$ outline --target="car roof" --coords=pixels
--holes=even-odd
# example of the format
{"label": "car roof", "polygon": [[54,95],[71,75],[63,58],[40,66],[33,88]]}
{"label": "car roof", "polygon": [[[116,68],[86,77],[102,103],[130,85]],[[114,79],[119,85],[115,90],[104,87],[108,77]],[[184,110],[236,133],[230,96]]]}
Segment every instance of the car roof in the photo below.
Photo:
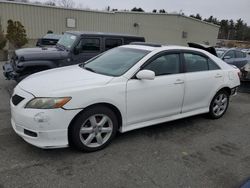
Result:
{"label": "car roof", "polygon": [[137,49],[145,50],[153,52],[151,51],[160,51],[158,52],[165,50],[189,50],[193,51],[200,52],[207,54],[211,54],[212,56],[212,54],[204,50],[199,49],[197,48],[189,47],[174,45],[164,45],[160,47],[147,46],[143,45],[136,45],[132,44],[134,45],[125,45],[120,47],[123,47]]}
{"label": "car roof", "polygon": [[43,40],[44,38],[49,39],[58,39],[58,40],[63,36],[60,34],[45,34],[47,35],[43,36]]}
{"label": "car roof", "polygon": [[80,36],[81,35],[96,35],[94,36],[99,35],[105,36],[116,37],[128,37],[141,38],[145,38],[143,37],[142,37],[134,35],[125,34],[119,33],[114,33],[98,32],[82,31],[67,31],[64,33],[68,33]]}

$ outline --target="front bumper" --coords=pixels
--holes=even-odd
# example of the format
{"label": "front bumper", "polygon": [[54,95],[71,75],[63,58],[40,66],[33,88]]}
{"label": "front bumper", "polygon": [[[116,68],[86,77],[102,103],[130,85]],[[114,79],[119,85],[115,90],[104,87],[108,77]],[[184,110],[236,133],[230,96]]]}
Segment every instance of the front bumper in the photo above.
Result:
{"label": "front bumper", "polygon": [[15,105],[10,100],[11,108],[11,123],[13,128],[16,133],[20,136],[27,142],[37,147],[46,149],[53,148],[59,148],[68,146],[68,127],[71,121],[81,110],[65,110],[60,108],[58,109],[49,109],[45,110],[41,109],[28,109],[24,108],[27,102],[33,98],[34,96],[24,91],[17,86],[14,91],[14,95],[18,95],[24,98],[19,104]]}
{"label": "front bumper", "polygon": [[24,139],[24,140],[30,144],[40,148],[46,149],[59,148],[63,148],[68,146],[67,132],[67,128],[66,130],[50,131],[40,131],[36,129],[32,130],[28,129],[24,126],[22,126],[18,124],[12,119],[11,120],[12,127],[16,133]]}
{"label": "front bumper", "polygon": [[3,73],[6,79],[9,80],[16,80],[19,75],[19,74],[14,71],[14,68],[12,63],[5,63],[3,66]]}

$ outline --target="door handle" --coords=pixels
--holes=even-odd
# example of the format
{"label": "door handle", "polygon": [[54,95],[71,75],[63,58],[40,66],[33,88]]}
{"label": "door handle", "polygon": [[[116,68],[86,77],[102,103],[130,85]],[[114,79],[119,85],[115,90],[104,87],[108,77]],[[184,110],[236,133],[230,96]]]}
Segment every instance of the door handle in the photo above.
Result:
{"label": "door handle", "polygon": [[174,84],[183,84],[184,82],[184,80],[178,79],[177,79]]}
{"label": "door handle", "polygon": [[216,73],[215,78],[221,78],[223,76],[221,74],[217,74]]}

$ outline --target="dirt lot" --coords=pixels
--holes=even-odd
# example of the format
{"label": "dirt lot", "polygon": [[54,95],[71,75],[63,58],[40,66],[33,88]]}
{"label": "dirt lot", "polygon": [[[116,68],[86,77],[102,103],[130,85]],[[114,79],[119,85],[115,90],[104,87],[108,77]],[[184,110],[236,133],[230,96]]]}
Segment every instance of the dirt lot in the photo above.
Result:
{"label": "dirt lot", "polygon": [[227,112],[224,117],[218,120],[209,120],[203,115],[193,117],[138,130],[119,135],[108,148],[98,152],[92,153],[83,153],[68,149],[44,150],[36,148],[28,144],[15,134],[10,125],[10,117],[9,100],[12,88],[16,84],[13,82],[5,81],[1,74],[0,82],[0,188],[7,187],[85,187],[148,187],[152,188],[155,187],[212,188],[222,188],[239,187],[239,185],[250,177],[250,94],[241,93],[237,96],[231,99],[231,104]]}

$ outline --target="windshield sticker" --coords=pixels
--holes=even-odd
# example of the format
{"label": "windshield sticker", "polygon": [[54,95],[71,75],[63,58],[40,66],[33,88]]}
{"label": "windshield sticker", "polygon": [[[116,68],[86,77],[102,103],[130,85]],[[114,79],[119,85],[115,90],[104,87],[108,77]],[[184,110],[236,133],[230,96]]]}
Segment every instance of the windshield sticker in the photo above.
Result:
{"label": "windshield sticker", "polygon": [[76,36],[71,36],[70,38],[73,40],[77,39],[76,38]]}

